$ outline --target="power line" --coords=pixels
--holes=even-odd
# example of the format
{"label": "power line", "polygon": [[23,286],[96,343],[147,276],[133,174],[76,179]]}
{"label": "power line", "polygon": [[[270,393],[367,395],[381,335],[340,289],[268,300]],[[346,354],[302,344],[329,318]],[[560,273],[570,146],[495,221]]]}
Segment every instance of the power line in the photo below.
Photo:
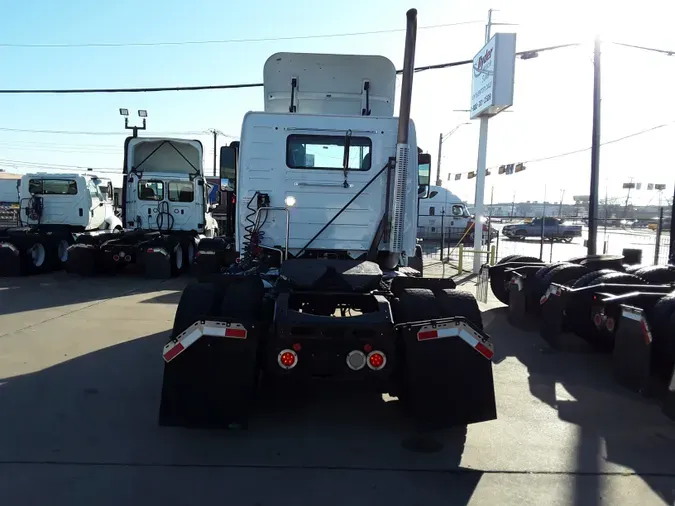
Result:
{"label": "power line", "polygon": [[[241,83],[239,84],[213,85],[179,86],[147,87],[135,88],[102,88],[80,89],[4,89],[0,90],[0,94],[82,94],[105,93],[142,93],[176,91],[198,91],[215,90],[238,89],[263,87],[263,83]],[[414,68],[415,72],[444,69],[454,67],[471,64],[473,60],[472,59],[458,61],[425,66]],[[516,54],[517,56],[528,55],[564,48],[579,46],[579,43],[570,43],[518,52]],[[397,70],[396,74],[402,74],[403,70]]]}
{"label": "power line", "polygon": [[[0,159],[0,165],[9,166],[15,165],[18,166],[25,166],[29,168],[51,168],[58,169],[62,168],[88,170],[105,173],[122,174],[122,170],[118,168],[86,167],[86,166],[46,163],[17,160]],[[658,125],[611,140],[602,142],[601,145],[606,145],[616,143],[645,134],[658,129],[675,124],[675,120]],[[523,164],[540,162],[572,155],[588,151],[592,148],[590,147],[545,157],[527,160],[522,162]]]}
{"label": "power line", "polygon": [[[324,34],[307,35],[303,36],[288,36],[265,38],[250,38],[234,39],[212,40],[196,40],[174,41],[107,43],[82,43],[46,44],[42,43],[30,44],[0,43],[0,47],[9,48],[92,48],[119,47],[144,47],[167,46],[194,45],[248,43],[314,39],[329,38],[336,38],[395,33],[404,32],[405,28],[390,29],[370,31]],[[418,30],[426,30],[473,24],[484,23],[484,21],[478,20],[468,21],[430,25],[418,27]]]}
{"label": "power line", "polygon": [[[105,132],[107,131],[80,131],[58,130],[28,129],[11,128],[4,127],[0,128],[0,132],[36,133],[45,134],[85,135],[100,136],[128,136],[129,134],[125,132],[115,131]],[[181,135],[185,136],[190,135],[209,135],[208,130],[199,130],[201,131],[163,132],[153,132],[153,135]],[[227,134],[221,134],[226,137],[235,137]]]}
{"label": "power line", "polygon": [[610,42],[615,45],[631,48],[643,50],[645,51],[654,52],[667,55],[667,56],[671,56],[675,55],[675,51],[653,48],[646,47],[642,46],[623,43],[615,42]]}
{"label": "power line", "polygon": [[[654,126],[625,136],[600,143],[601,147],[602,146],[619,142],[651,132],[655,130],[669,126],[675,123],[675,121],[671,121],[666,123]],[[587,148],[585,148],[563,153],[541,158],[527,160],[521,163],[534,163],[568,156],[585,152],[591,150],[591,146]]]}

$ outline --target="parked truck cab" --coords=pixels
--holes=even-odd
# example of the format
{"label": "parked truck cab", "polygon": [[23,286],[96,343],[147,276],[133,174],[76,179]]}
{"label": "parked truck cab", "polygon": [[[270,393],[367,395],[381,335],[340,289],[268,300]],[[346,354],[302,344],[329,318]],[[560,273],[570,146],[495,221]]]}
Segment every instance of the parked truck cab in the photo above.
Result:
{"label": "parked truck cab", "polygon": [[491,361],[494,351],[489,337],[484,333],[478,304],[470,294],[460,293],[451,279],[425,279],[408,261],[416,255],[417,199],[428,192],[429,157],[419,157],[414,123],[410,119],[416,11],[409,10],[400,115],[394,116],[396,73],[393,63],[382,56],[276,53],[263,66],[265,110],[245,114],[239,145],[225,148],[236,166],[226,179],[236,178],[235,247],[241,256],[228,272],[185,287],[176,311],[172,335],[161,352],[165,365],[159,420],[164,425],[215,427],[245,426],[260,383],[293,389],[306,382],[344,382],[396,396],[420,426],[438,428],[490,420],[496,417]]}

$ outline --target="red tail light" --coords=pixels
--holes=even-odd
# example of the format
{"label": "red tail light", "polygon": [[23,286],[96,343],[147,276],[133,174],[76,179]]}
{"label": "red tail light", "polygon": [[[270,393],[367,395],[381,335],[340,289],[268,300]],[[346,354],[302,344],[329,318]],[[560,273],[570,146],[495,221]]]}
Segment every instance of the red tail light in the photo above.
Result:
{"label": "red tail light", "polygon": [[293,368],[297,365],[298,359],[297,354],[294,350],[286,349],[281,351],[278,355],[278,363],[281,368],[289,370]]}
{"label": "red tail light", "polygon": [[369,353],[367,357],[368,365],[371,369],[376,370],[380,370],[385,366],[386,362],[386,357],[384,353],[376,350]]}
{"label": "red tail light", "polygon": [[117,262],[118,260],[119,262],[120,257],[117,255],[113,255],[113,260]]}

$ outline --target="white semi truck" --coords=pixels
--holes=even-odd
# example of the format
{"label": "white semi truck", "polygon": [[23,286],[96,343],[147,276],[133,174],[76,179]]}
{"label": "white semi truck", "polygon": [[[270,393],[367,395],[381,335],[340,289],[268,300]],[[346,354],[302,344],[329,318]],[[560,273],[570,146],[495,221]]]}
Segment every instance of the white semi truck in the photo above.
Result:
{"label": "white semi truck", "polygon": [[17,188],[18,211],[18,224],[0,230],[0,275],[16,275],[42,273],[63,268],[67,260],[68,249],[78,235],[89,235],[94,236],[110,232],[122,231],[122,222],[115,214],[111,199],[112,185],[109,179],[90,174],[64,173],[42,173],[27,174],[21,177]]}
{"label": "white semi truck", "polygon": [[409,13],[399,118],[394,116],[395,66],[382,56],[278,53],[268,58],[264,70],[265,112],[250,112],[244,117],[239,148],[231,147],[236,163],[236,217],[234,246],[240,257],[228,272],[185,287],[175,314],[173,332],[162,353],[165,364],[159,424],[200,427],[245,427],[259,385],[273,385],[291,395],[305,381],[342,381],[396,396],[419,426],[430,429],[492,420],[497,416],[492,371],[493,344],[482,328],[481,314],[473,295],[458,291],[452,279],[426,279],[408,264],[416,252],[417,196],[427,194],[429,181],[428,164],[419,165],[415,127],[410,117],[417,12],[413,8]]}
{"label": "white semi truck", "polygon": [[200,239],[217,235],[217,224],[209,212],[207,188],[203,172],[203,149],[200,141],[173,138],[135,137],[126,138],[121,209],[121,229],[115,233],[99,235],[80,235],[69,249],[67,271],[83,275],[92,275],[102,272],[115,272],[132,264],[140,266],[148,277],[166,278],[185,271],[194,260],[196,249]]}

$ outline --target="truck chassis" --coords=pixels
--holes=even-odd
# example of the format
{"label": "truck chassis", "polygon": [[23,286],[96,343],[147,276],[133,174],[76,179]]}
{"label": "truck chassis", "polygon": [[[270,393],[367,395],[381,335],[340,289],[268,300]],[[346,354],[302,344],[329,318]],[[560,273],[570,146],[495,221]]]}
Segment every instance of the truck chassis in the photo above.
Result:
{"label": "truck chassis", "polygon": [[265,384],[293,388],[312,380],[354,383],[398,397],[419,427],[429,430],[495,419],[496,411],[492,370],[493,345],[483,329],[480,311],[473,296],[456,290],[453,280],[385,276],[376,263],[347,260],[291,259],[283,263],[275,280],[266,275],[223,275],[210,282],[193,283],[185,288],[176,313],[172,334],[163,351],[165,364],[159,424],[195,427],[246,427],[258,390]]}

